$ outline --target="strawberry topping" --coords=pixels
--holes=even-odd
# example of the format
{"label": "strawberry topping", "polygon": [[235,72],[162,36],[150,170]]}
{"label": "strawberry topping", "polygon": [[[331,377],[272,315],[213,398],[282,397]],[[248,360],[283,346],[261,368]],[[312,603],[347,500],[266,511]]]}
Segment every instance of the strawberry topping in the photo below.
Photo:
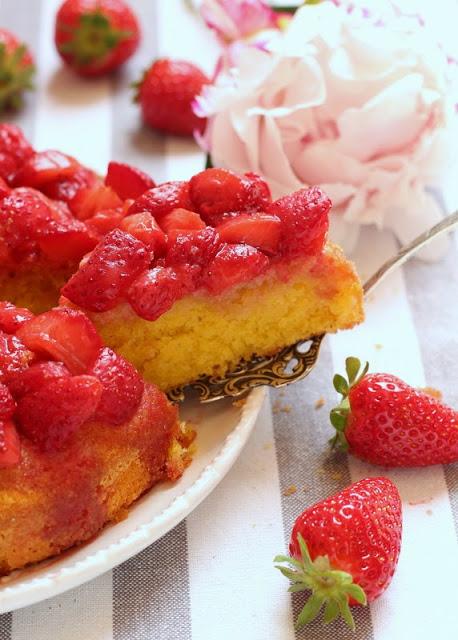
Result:
{"label": "strawberry topping", "polygon": [[128,301],[136,313],[141,317],[148,320],[155,320],[172,307],[175,302],[183,296],[183,285],[179,275],[175,270],[169,267],[159,267],[146,271],[137,278],[130,288],[128,294]]}
{"label": "strawberry topping", "polygon": [[9,468],[18,465],[21,459],[20,446],[20,441],[14,423],[8,420],[0,421],[0,468]]}
{"label": "strawberry topping", "polygon": [[108,348],[103,348],[89,372],[102,383],[102,395],[94,418],[113,425],[119,425],[131,419],[140,404],[144,388],[144,382],[134,367],[123,358]]}
{"label": "strawberry topping", "polygon": [[262,252],[248,245],[236,244],[226,244],[221,247],[216,255],[209,265],[205,276],[203,280],[203,284],[212,294],[218,294],[238,284],[248,281],[265,272],[269,265],[269,260]]}
{"label": "strawberry topping", "polygon": [[0,329],[6,333],[13,334],[18,330],[20,326],[35,316],[34,314],[27,309],[18,307],[8,302],[0,301]]}
{"label": "strawberry topping", "polygon": [[62,290],[63,295],[76,304],[92,311],[104,311],[114,308],[118,303],[138,274],[149,266],[150,256],[146,246],[131,235],[119,230],[113,230],[105,238],[93,251],[86,262],[69,280]]}
{"label": "strawberry topping", "polygon": [[193,209],[189,195],[189,183],[182,181],[173,181],[161,184],[151,189],[135,200],[127,213],[132,214],[146,211],[150,212],[159,222],[164,215],[176,208]]}
{"label": "strawberry topping", "polygon": [[130,198],[135,199],[139,197],[146,191],[154,187],[155,183],[148,175],[141,170],[124,163],[116,162],[113,161],[109,163],[105,180],[105,184],[113,189],[123,201]]}

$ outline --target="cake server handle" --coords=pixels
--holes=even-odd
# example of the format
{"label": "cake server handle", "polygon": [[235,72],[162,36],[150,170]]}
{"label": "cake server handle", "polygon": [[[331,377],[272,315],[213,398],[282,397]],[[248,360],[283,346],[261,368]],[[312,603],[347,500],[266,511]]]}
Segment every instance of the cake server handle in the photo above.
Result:
{"label": "cake server handle", "polygon": [[387,260],[363,285],[363,291],[366,296],[376,288],[389,274],[409,260],[413,256],[422,248],[426,246],[432,241],[446,232],[451,230],[458,225],[458,211],[456,211],[417,237],[411,242],[404,246],[392,257]]}

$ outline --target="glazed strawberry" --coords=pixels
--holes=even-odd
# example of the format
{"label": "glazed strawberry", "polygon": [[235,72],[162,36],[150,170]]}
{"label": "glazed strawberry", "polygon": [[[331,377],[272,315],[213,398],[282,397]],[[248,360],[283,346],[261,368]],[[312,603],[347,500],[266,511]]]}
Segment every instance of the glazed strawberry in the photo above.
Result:
{"label": "glazed strawberry", "polygon": [[316,255],[321,251],[325,243],[329,224],[328,214],[331,207],[331,201],[317,186],[309,189],[304,189],[283,197],[275,201],[267,208],[267,212],[278,216],[282,223],[282,240],[280,248],[283,254],[289,257],[297,257],[305,255]]}
{"label": "glazed strawberry", "polygon": [[135,312],[141,317],[150,321],[155,320],[172,307],[175,302],[183,296],[183,286],[180,277],[175,270],[169,267],[158,266],[143,273],[139,276],[131,286],[128,293],[128,301]]}
{"label": "glazed strawberry", "polygon": [[122,226],[122,222],[124,218],[125,214],[122,207],[118,207],[113,209],[107,209],[99,212],[86,221],[86,226],[100,237],[105,235],[117,228],[124,228],[122,229],[131,232]]}
{"label": "glazed strawberry", "polygon": [[140,404],[144,388],[144,382],[134,367],[123,358],[108,348],[103,348],[89,372],[101,382],[103,390],[94,418],[115,425],[119,425],[131,419]]}
{"label": "glazed strawberry", "polygon": [[0,421],[0,468],[9,468],[18,465],[21,459],[19,436],[12,421],[7,420],[5,421]]}
{"label": "glazed strawberry", "polygon": [[62,294],[74,303],[89,311],[106,311],[113,308],[119,303],[129,287],[136,277],[150,265],[150,255],[145,245],[131,235],[120,230],[114,230],[107,235],[92,252],[88,259],[63,287]]}
{"label": "glazed strawberry", "polygon": [[9,419],[13,414],[16,408],[16,404],[14,399],[8,387],[1,383],[0,384],[0,421],[4,421]]}
{"label": "glazed strawberry", "polygon": [[209,84],[210,80],[196,65],[186,61],[163,58],[155,61],[145,72],[137,86],[138,91],[135,99],[140,105],[144,122],[153,128],[162,132],[183,136],[192,136],[195,130],[202,132],[205,127],[206,120],[197,116],[193,111],[192,104],[195,97],[199,95],[204,85]]}
{"label": "glazed strawberry", "polygon": [[149,212],[145,212],[130,215],[124,218],[119,225],[121,229],[127,232],[145,244],[153,253],[155,257],[162,256],[165,254],[167,241],[164,233],[155,220]]}
{"label": "glazed strawberry", "polygon": [[205,224],[199,214],[189,210],[181,208],[174,209],[163,217],[160,224],[164,232],[168,234],[173,230],[200,230],[205,228]]}
{"label": "glazed strawberry", "polygon": [[42,231],[38,234],[37,241],[42,253],[52,262],[61,265],[79,260],[83,256],[94,248],[97,244],[98,238],[95,234],[90,232],[86,225],[76,219],[65,223],[52,222]]}
{"label": "glazed strawberry", "polygon": [[53,309],[37,316],[21,326],[16,334],[30,350],[40,353],[64,363],[71,373],[76,374],[84,373],[94,361],[101,346],[101,340],[94,326],[84,313],[73,309],[63,307]]}
{"label": "glazed strawberry", "polygon": [[140,28],[135,15],[127,3],[123,0],[65,0],[58,10],[55,27],[55,43],[58,51],[64,61],[79,74],[85,76],[96,76],[108,73],[116,69],[132,56],[138,46],[140,39]]}
{"label": "glazed strawberry", "polygon": [[393,375],[381,373],[367,374],[368,364],[360,371],[360,361],[355,358],[347,358],[346,363],[348,381],[341,375],[334,376],[334,386],[343,397],[341,404],[331,411],[331,421],[337,432],[333,442],[360,458],[374,464],[393,467],[411,467],[450,463],[458,460],[458,412],[429,395],[412,387]]}
{"label": "glazed strawberry", "polygon": [[200,279],[203,272],[211,262],[215,256],[220,246],[220,239],[217,231],[210,227],[206,227],[205,229],[196,231],[181,231],[177,230],[169,232],[167,244],[167,252],[165,260],[166,266],[176,267],[188,267],[193,276],[194,283],[199,284]]}
{"label": "glazed strawberry", "polygon": [[260,177],[253,174],[248,174],[244,176],[238,175],[229,170],[217,168],[209,168],[192,177],[190,181],[190,196],[194,207],[208,224],[215,226],[225,220],[225,214],[233,212],[249,212],[265,210],[271,202],[270,191],[267,185]]}
{"label": "glazed strawberry", "polygon": [[72,199],[70,203],[71,210],[78,219],[85,220],[93,216],[97,213],[104,210],[115,209],[122,206],[123,202],[112,188],[105,185],[101,181],[96,181],[90,185],[92,186],[80,188]]}
{"label": "glazed strawberry", "polygon": [[192,209],[189,193],[189,183],[184,181],[171,181],[159,185],[146,192],[135,201],[128,210],[129,215],[146,211],[151,213],[159,223],[164,215],[176,208]]}
{"label": "glazed strawberry", "polygon": [[33,189],[24,187],[15,189],[0,202],[0,235],[15,260],[29,259],[39,252],[37,241],[39,233],[46,229],[52,220],[64,223],[70,221],[70,214],[63,203],[54,203],[39,192]]}
{"label": "glazed strawberry", "polygon": [[12,33],[6,29],[0,28],[0,75],[1,79],[0,90],[0,112],[9,109],[18,109],[22,104],[22,94],[24,91],[32,88],[32,79],[35,72],[34,62],[27,46],[23,43]]}
{"label": "glazed strawberry", "polygon": [[124,163],[116,162],[113,161],[109,163],[105,180],[105,184],[113,189],[122,200],[130,199],[135,199],[139,197],[146,191],[154,187],[155,183],[148,175],[141,170]]}
{"label": "glazed strawberry", "polygon": [[213,260],[209,264],[202,282],[203,286],[212,294],[218,294],[238,284],[249,281],[261,274],[265,272],[269,265],[269,259],[260,251],[248,245],[238,244],[225,244],[221,246]]}
{"label": "glazed strawberry", "polygon": [[382,594],[391,582],[399,556],[402,532],[402,506],[397,487],[387,478],[377,477],[360,480],[339,493],[308,508],[296,519],[292,532],[289,550],[291,557],[277,556],[273,562],[288,563],[292,568],[276,566],[292,582],[291,591],[311,590],[312,594],[299,615],[297,622],[298,629],[314,619],[324,606],[323,621],[328,624],[340,614],[349,627],[354,628],[354,622],[349,606],[371,602]]}
{"label": "glazed strawberry", "polygon": [[[47,182],[40,187],[41,191],[50,198],[56,200],[60,200],[68,204],[69,208],[73,211],[73,202],[81,190],[87,193],[88,189],[101,184],[100,180],[93,171],[79,164],[72,173],[65,175],[56,175],[54,179]],[[78,202],[76,202],[75,209],[78,210]]]}
{"label": "glazed strawberry", "polygon": [[52,182],[60,178],[67,178],[72,175],[79,169],[80,165],[73,157],[55,150],[48,150],[41,152],[37,152],[28,158],[15,175],[14,182],[14,186],[28,186],[40,189],[47,184]]}
{"label": "glazed strawberry", "polygon": [[102,384],[96,377],[87,375],[58,378],[46,384],[37,391],[25,396],[19,400],[16,414],[18,425],[21,431],[44,451],[58,451],[78,429],[94,415],[102,394]]}
{"label": "glazed strawberry", "polygon": [[0,301],[0,330],[6,333],[13,334],[18,330],[20,326],[35,316],[33,313],[27,309],[23,308],[17,307],[11,303],[4,301]]}
{"label": "glazed strawberry", "polygon": [[12,124],[0,123],[0,176],[10,185],[17,171],[22,165],[34,152],[32,147],[24,136],[20,128]]}
{"label": "glazed strawberry", "polygon": [[27,368],[33,356],[19,337],[0,331],[0,381],[8,381],[10,377]]}
{"label": "glazed strawberry", "polygon": [[218,232],[222,241],[229,243],[244,243],[262,250],[262,251],[271,255],[275,254],[279,245],[281,234],[281,221],[277,216],[269,214],[241,214],[224,222],[217,227]]}
{"label": "glazed strawberry", "polygon": [[65,377],[70,377],[70,373],[63,363],[51,361],[45,361],[32,364],[27,368],[10,377],[8,382],[10,391],[16,399],[28,394],[38,391],[46,384],[52,380]]}

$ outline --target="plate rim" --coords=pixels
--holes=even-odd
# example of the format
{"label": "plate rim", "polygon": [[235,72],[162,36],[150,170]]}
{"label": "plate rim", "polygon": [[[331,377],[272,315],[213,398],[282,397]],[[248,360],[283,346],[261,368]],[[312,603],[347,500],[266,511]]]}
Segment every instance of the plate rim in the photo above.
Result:
{"label": "plate rim", "polygon": [[138,526],[118,540],[92,553],[68,567],[63,567],[47,574],[47,577],[33,576],[27,583],[0,586],[0,614],[14,611],[54,597],[92,580],[139,553],[164,535],[190,514],[216,487],[226,475],[240,455],[252,431],[267,394],[266,387],[259,387],[250,393],[241,409],[240,418],[233,429],[226,437],[216,455],[202,470],[193,483],[148,521]]}

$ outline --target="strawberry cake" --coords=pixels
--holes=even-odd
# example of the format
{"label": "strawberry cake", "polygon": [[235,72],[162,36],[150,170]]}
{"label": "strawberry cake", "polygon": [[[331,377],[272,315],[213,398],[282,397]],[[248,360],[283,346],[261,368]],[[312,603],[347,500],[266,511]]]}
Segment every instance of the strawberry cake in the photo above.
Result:
{"label": "strawberry cake", "polygon": [[352,265],[338,247],[326,241],[331,200],[317,187],[301,190],[273,202],[266,181],[254,174],[239,175],[223,169],[213,168],[200,172],[188,181],[174,181],[157,185],[142,171],[121,163],[111,162],[104,180],[72,158],[57,151],[35,152],[16,127],[0,124],[0,175],[3,179],[0,206],[0,235],[4,240],[0,256],[0,297],[40,312],[56,303],[61,290],[60,304],[86,311],[108,346],[134,364],[144,377],[164,390],[183,385],[203,375],[221,374],[253,355],[270,355],[287,345],[318,334],[349,328],[363,319],[362,287]]}
{"label": "strawberry cake", "polygon": [[54,555],[92,537],[107,523],[124,517],[127,507],[144,492],[159,481],[178,479],[189,461],[188,447],[193,435],[177,420],[177,410],[157,387],[144,381],[131,364],[103,344],[94,326],[83,312],[67,308],[55,308],[39,315],[6,302],[0,305],[0,575]]}

